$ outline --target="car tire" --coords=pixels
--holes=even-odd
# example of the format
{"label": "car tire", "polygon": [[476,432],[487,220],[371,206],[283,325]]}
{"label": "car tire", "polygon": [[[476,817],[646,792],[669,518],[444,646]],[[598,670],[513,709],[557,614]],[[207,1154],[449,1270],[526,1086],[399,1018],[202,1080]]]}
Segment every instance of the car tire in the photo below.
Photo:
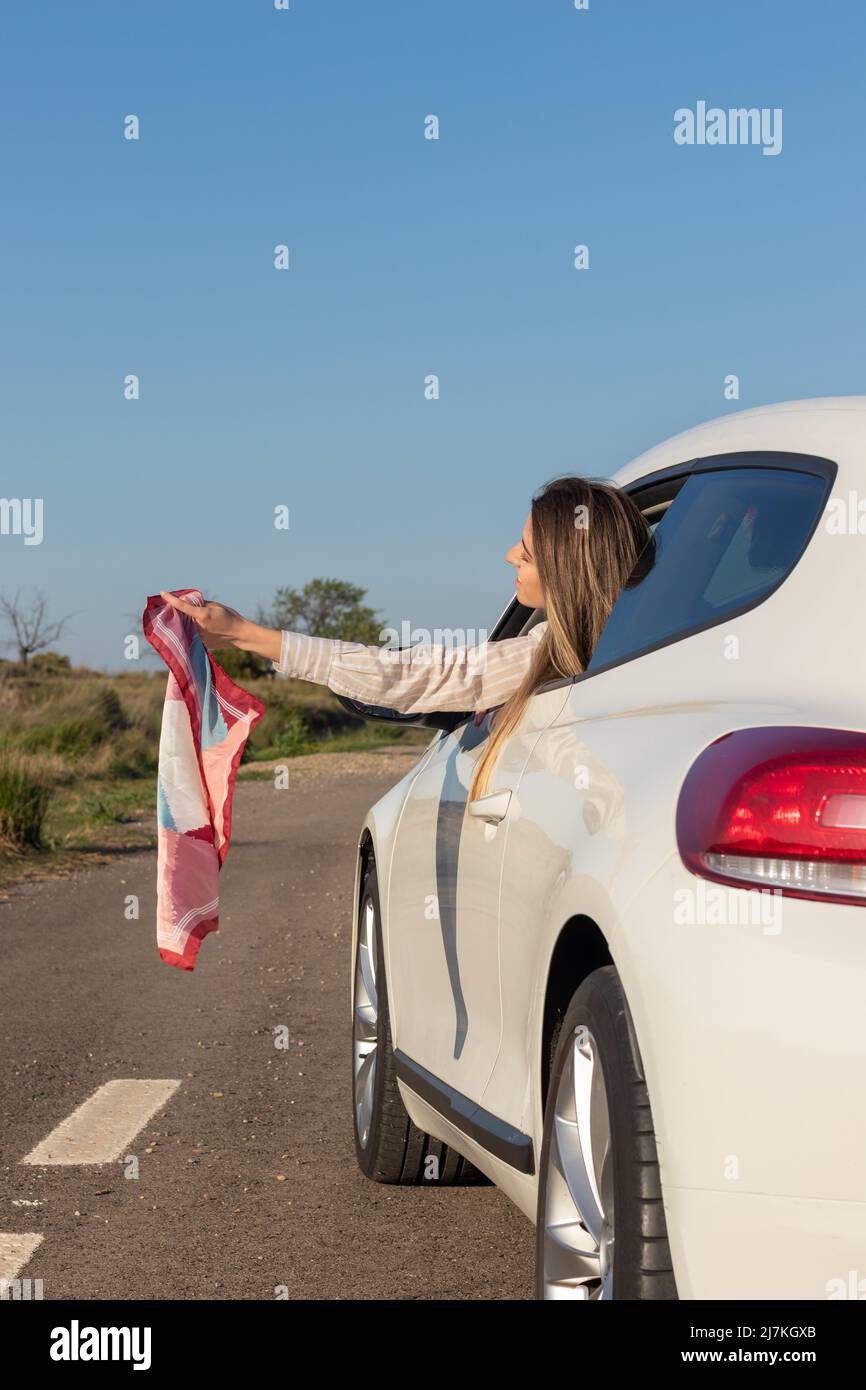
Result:
{"label": "car tire", "polygon": [[574,995],[563,1018],[550,1074],[540,1162],[536,1246],[536,1291],[539,1299],[628,1300],[669,1300],[677,1298],[665,1217],[657,1151],[648,1093],[633,1027],[619,976],[612,965],[590,973]]}
{"label": "car tire", "polygon": [[488,1179],[466,1158],[417,1127],[409,1117],[399,1093],[390,1025],[377,876],[374,856],[369,853],[364,871],[359,901],[359,915],[353,974],[353,1106],[355,1147],[359,1168],[372,1181],[388,1184],[432,1186],[487,1185]]}

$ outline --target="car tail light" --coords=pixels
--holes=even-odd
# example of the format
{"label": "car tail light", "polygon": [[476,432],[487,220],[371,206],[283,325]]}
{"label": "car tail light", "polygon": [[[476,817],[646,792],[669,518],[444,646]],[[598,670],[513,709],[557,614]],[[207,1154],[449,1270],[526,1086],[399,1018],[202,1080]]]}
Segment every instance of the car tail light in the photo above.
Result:
{"label": "car tail light", "polygon": [[695,874],[721,883],[778,890],[787,895],[838,902],[866,903],[866,733],[804,727],[773,726],[739,730],[720,737],[699,756],[685,777],[677,808],[677,841],[683,863]]}

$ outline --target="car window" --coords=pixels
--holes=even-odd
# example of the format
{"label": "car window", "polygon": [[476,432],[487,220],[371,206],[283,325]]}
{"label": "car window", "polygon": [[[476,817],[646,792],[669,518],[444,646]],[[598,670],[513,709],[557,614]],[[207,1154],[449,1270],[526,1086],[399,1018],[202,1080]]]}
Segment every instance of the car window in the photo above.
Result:
{"label": "car window", "polygon": [[826,474],[757,466],[696,472],[689,477],[658,522],[631,579],[615,605],[594,652],[587,675],[719,622],[760,603],[780,584],[799,559],[823,509],[830,485]]}

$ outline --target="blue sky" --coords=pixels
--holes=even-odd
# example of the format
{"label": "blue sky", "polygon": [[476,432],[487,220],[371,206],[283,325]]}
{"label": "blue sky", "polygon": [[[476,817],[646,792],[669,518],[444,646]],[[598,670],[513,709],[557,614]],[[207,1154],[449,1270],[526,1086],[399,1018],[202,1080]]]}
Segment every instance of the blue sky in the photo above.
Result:
{"label": "blue sky", "polygon": [[[584,13],[569,0],[296,0],[282,13],[269,0],[46,3],[7,13],[0,63],[3,306],[0,342],[0,497],[44,497],[44,543],[0,535],[0,588],[45,589],[55,615],[76,612],[62,647],[75,662],[120,669],[128,617],[159,587],[196,586],[244,611],[318,575],[358,582],[393,625],[489,628],[513,590],[503,553],[519,533],[533,489],[563,470],[604,476],[645,448],[700,420],[769,401],[864,390],[863,148],[866,15],[855,1],[733,0],[712,7],[689,0],[592,0]],[[697,104],[783,108],[783,152],[773,158],[753,146],[677,146],[673,112]],[[726,374],[740,375],[740,402],[724,400]],[[573,269],[575,244],[590,246],[590,270]],[[290,531],[273,530],[275,505],[290,507]],[[141,399],[124,400],[126,374],[139,374]],[[276,244],[290,246],[290,270],[273,269]],[[440,376],[440,400],[424,400],[424,377]],[[123,119],[140,117],[140,140],[123,139]],[[440,119],[439,141],[423,138],[428,114]]]}

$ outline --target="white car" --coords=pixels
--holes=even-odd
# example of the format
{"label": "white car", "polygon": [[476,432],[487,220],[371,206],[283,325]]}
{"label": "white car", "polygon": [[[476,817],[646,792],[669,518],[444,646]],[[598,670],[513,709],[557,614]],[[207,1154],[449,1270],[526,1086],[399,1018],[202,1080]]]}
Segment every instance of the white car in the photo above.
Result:
{"label": "white car", "polygon": [[[615,475],[655,525],[652,541],[612,613],[586,674],[541,688],[494,770],[490,793],[465,810],[470,774],[487,731],[466,715],[392,716],[438,729],[412,771],[368,811],[359,841],[353,947],[354,1111],[358,1163],[377,1182],[431,1184],[490,1178],[537,1224],[537,1290],[544,1299],[861,1298],[866,1287],[866,698],[866,625],[858,604],[866,583],[866,396],[798,401],[737,413],[685,432],[643,455]],[[542,617],[512,601],[490,640],[520,634]]]}

